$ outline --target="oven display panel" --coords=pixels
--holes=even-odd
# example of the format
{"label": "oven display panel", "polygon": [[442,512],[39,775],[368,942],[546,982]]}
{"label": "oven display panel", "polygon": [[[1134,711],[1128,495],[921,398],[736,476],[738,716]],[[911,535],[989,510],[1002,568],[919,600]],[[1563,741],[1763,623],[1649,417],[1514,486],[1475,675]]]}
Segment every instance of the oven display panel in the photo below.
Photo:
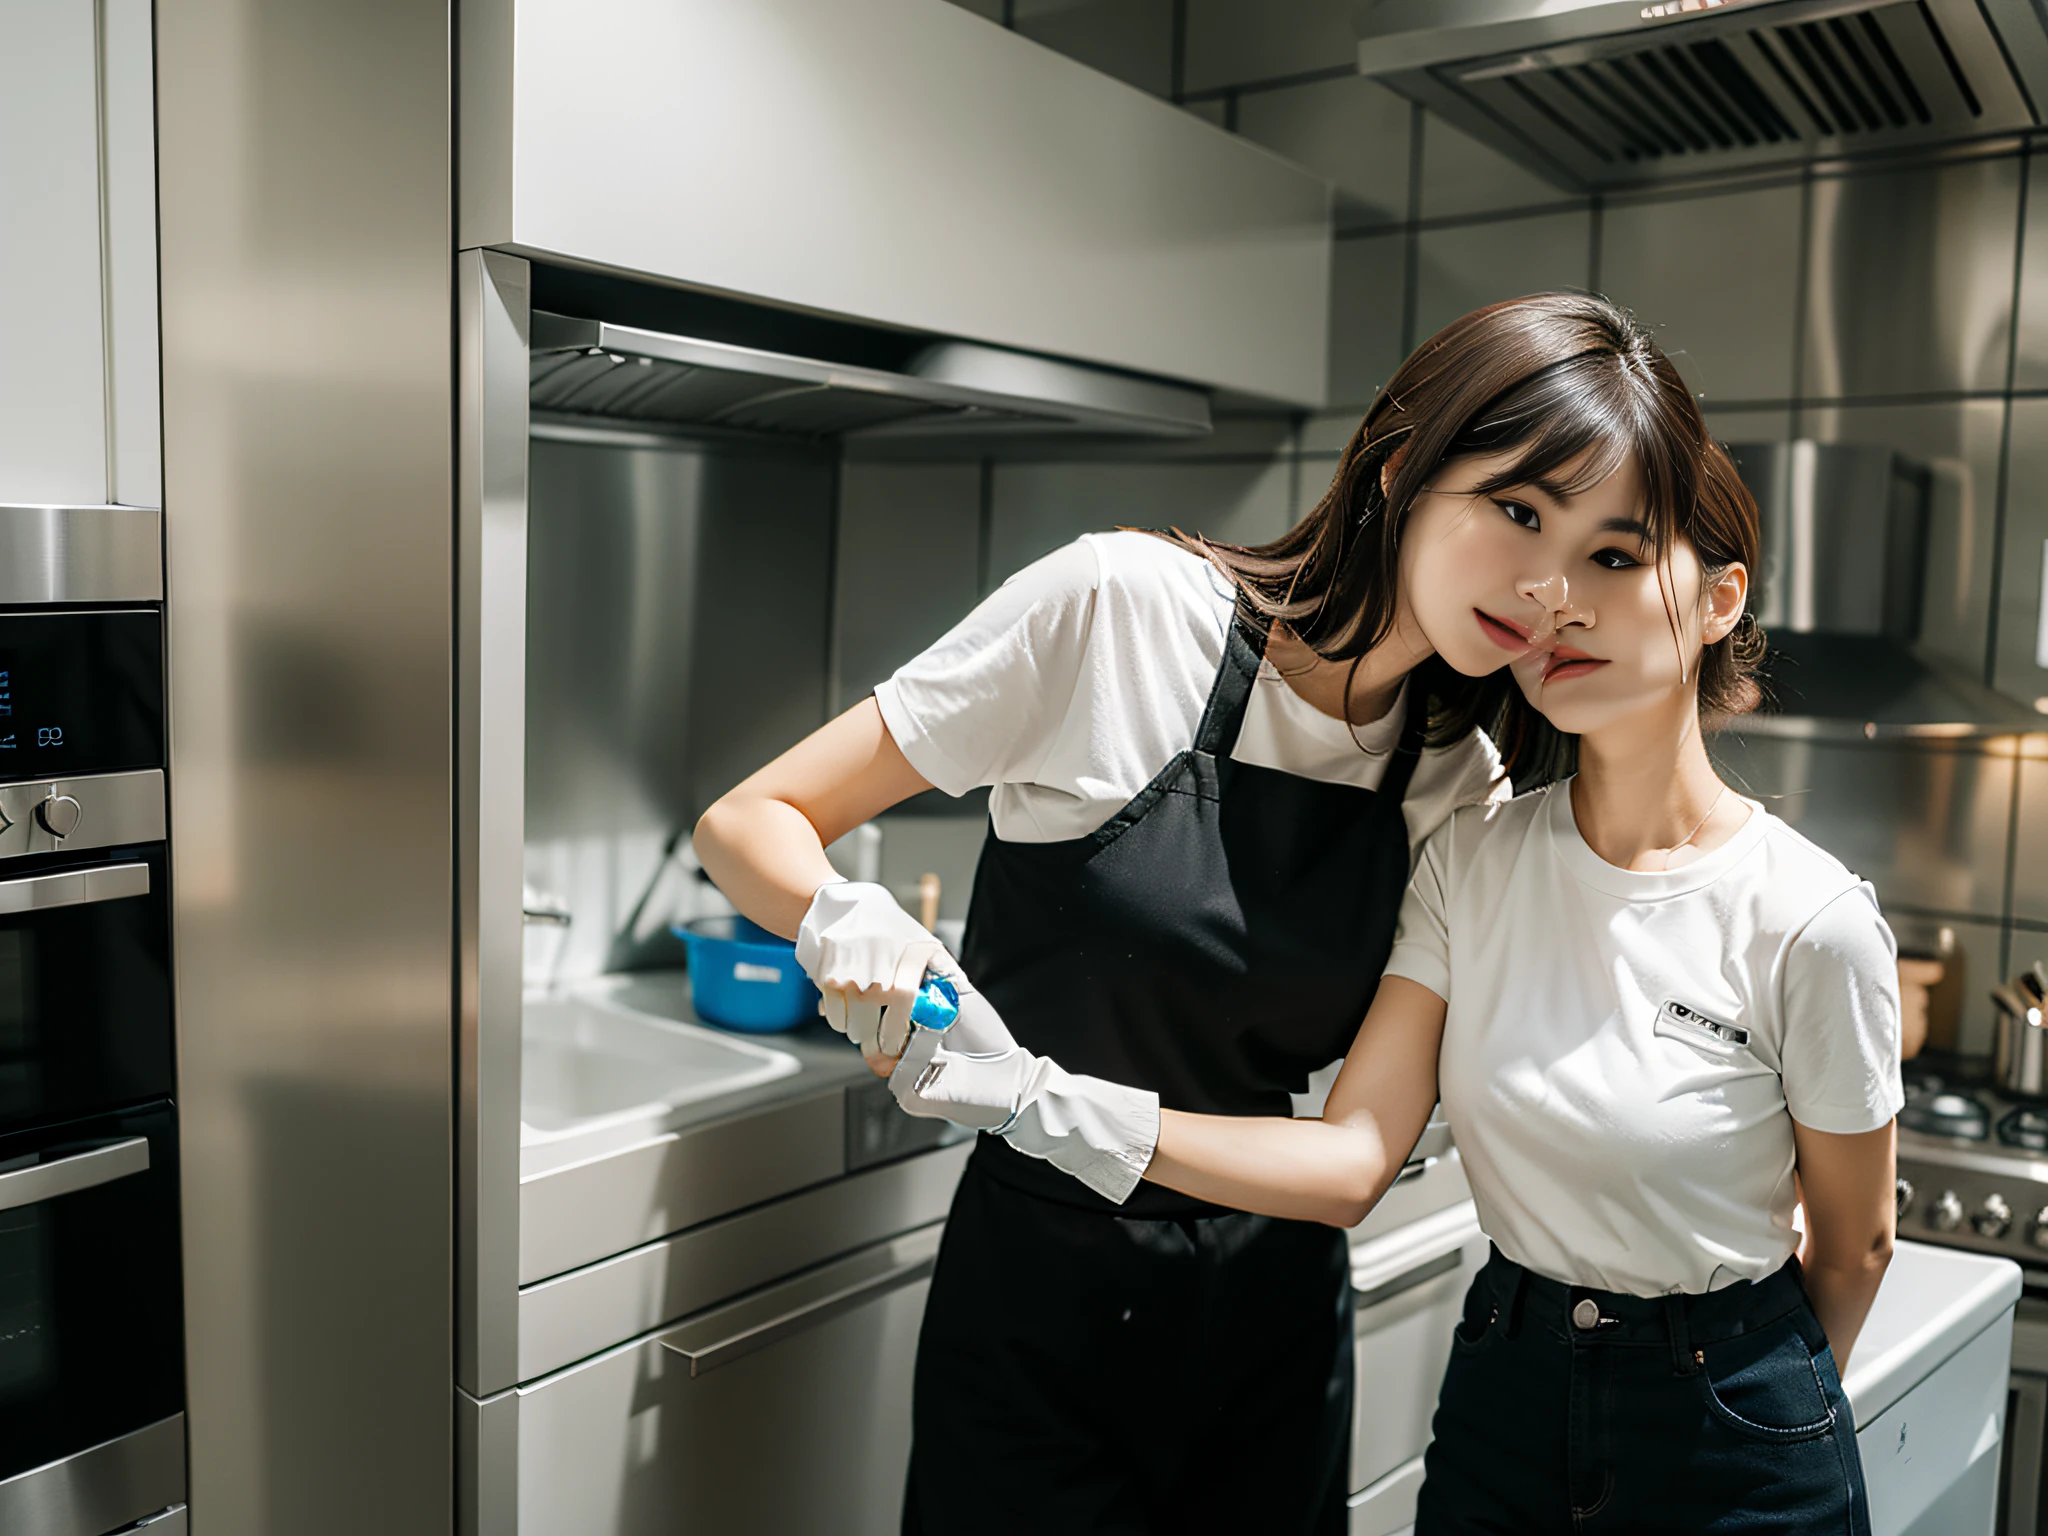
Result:
{"label": "oven display panel", "polygon": [[162,621],[153,609],[71,613],[0,614],[0,782],[163,766]]}

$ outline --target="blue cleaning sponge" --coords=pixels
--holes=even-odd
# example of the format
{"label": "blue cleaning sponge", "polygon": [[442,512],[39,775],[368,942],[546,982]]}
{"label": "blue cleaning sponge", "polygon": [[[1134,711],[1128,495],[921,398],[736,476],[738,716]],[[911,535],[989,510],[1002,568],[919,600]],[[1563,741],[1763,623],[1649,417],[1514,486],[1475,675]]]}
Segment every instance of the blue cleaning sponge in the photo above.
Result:
{"label": "blue cleaning sponge", "polygon": [[914,1025],[935,1031],[943,1031],[952,1025],[959,1016],[958,991],[947,977],[928,971],[910,1009],[910,1022]]}

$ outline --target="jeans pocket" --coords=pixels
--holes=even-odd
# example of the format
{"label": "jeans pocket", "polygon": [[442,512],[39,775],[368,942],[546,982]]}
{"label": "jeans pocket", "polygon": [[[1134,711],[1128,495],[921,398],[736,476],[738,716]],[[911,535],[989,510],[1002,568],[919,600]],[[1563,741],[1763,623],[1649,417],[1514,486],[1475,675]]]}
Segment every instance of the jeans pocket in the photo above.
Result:
{"label": "jeans pocket", "polygon": [[1478,1350],[1498,1335],[1499,1308],[1492,1296],[1475,1285],[1466,1297],[1463,1314],[1452,1335],[1453,1353]]}
{"label": "jeans pocket", "polygon": [[1816,1360],[1795,1320],[1789,1319],[1764,1330],[1707,1346],[1700,1352],[1700,1369],[1694,1373],[1709,1413],[1736,1434],[1761,1442],[1783,1444],[1819,1438],[1833,1431],[1838,1417]]}

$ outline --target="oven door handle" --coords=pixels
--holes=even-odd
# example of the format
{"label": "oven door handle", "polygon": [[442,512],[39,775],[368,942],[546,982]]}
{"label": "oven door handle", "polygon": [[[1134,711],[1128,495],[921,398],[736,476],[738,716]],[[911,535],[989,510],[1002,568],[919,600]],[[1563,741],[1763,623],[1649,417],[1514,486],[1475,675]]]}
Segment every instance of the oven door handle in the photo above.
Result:
{"label": "oven door handle", "polygon": [[117,900],[150,894],[150,869],[146,863],[125,863],[0,881],[0,917],[56,908]]}
{"label": "oven door handle", "polygon": [[22,1207],[99,1186],[146,1171],[150,1166],[149,1143],[145,1137],[133,1137],[27,1168],[0,1173],[0,1210]]}

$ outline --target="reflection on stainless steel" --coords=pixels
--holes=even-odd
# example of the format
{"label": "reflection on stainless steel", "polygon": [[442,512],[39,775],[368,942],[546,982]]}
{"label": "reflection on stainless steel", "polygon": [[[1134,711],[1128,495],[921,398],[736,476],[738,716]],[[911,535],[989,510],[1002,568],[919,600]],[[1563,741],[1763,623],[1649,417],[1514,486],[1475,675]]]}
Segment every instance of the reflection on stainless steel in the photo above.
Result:
{"label": "reflection on stainless steel", "polygon": [[88,1189],[149,1169],[148,1139],[134,1137],[44,1163],[0,1173],[0,1210],[12,1209]]}
{"label": "reflection on stainless steel", "polygon": [[[56,780],[34,780],[0,786],[0,858],[62,850],[71,852],[161,840],[165,837],[166,809],[163,772],[154,769]],[[51,831],[48,817],[37,814],[53,800],[70,800],[77,810],[69,815],[71,830],[60,838]]]}
{"label": "reflection on stainless steel", "polygon": [[1771,639],[1764,710],[1744,723],[1750,731],[1812,737],[1993,736],[2028,731],[2039,723],[2033,712],[1985,687],[1958,666],[1912,648],[1921,635],[1935,529],[1949,542],[1957,531],[1936,513],[1938,475],[1931,467],[1887,448],[1801,441],[1731,445],[1731,451],[1762,512],[1765,557],[1755,596],[1756,614]]}
{"label": "reflection on stainless steel", "polygon": [[810,1282],[800,1277],[745,1304],[749,1323],[777,1337],[693,1377],[689,1360],[663,1343],[668,1336],[695,1345],[696,1323],[603,1354],[509,1393],[516,1423],[496,1433],[518,1449],[518,1536],[589,1536],[593,1511],[606,1511],[608,1536],[663,1536],[676,1530],[883,1533],[898,1529],[908,1448],[911,1370],[938,1229],[926,1227],[840,1261],[875,1277],[849,1311],[826,1305],[802,1313]]}
{"label": "reflection on stainless steel", "polygon": [[117,900],[149,893],[149,866],[139,863],[128,863],[0,881],[0,914],[14,914]]}
{"label": "reflection on stainless steel", "polygon": [[823,435],[889,435],[1088,431],[1198,437],[1211,428],[1207,396],[1195,389],[962,342],[937,342],[914,355],[900,373],[545,313],[534,314],[532,336],[532,404],[536,410],[637,421]]}
{"label": "reflection on stainless steel", "polygon": [[1479,0],[1453,7],[1436,0],[1387,0],[1357,10],[1360,67],[1495,147],[1566,185],[1608,186],[1872,149],[1892,149],[2033,127],[2031,103],[2048,87],[2048,51],[2038,17],[2020,0],[1881,0],[1700,6],[1696,1],[1560,4],[1534,0]]}
{"label": "reflection on stainless steel", "polygon": [[1812,183],[1801,395],[1811,399],[2004,387],[2009,345],[2021,161],[2008,156],[1818,178]]}
{"label": "reflection on stainless steel", "polygon": [[[2048,1014],[2044,1014],[2044,992],[2048,992],[2038,965],[1991,989],[1994,1008],[1993,1081],[2002,1092],[2022,1098],[2038,1098],[2048,1093]],[[2031,1150],[2048,1151],[2048,1144]]]}
{"label": "reflection on stainless steel", "polygon": [[[99,1536],[177,1503],[186,1496],[186,1425],[181,1413],[67,1458],[0,1481],[0,1528],[10,1536]],[[156,1536],[159,1526],[144,1527]]]}
{"label": "reflection on stainless steel", "polygon": [[160,512],[150,508],[114,506],[56,507],[0,505],[0,604],[159,601],[163,594]]}
{"label": "reflection on stainless steel", "polygon": [[450,1395],[453,1188],[452,733],[454,355],[450,24],[446,8],[283,9],[249,0],[192,0],[157,13],[165,494],[169,596],[173,891],[190,1413],[192,1501],[213,1536],[292,1530],[445,1533],[453,1503]]}
{"label": "reflection on stainless steel", "polygon": [[519,1377],[528,1381],[660,1325],[833,1257],[944,1218],[970,1149],[963,1145],[934,1155],[913,1157],[776,1200],[521,1290],[519,1300]]}

